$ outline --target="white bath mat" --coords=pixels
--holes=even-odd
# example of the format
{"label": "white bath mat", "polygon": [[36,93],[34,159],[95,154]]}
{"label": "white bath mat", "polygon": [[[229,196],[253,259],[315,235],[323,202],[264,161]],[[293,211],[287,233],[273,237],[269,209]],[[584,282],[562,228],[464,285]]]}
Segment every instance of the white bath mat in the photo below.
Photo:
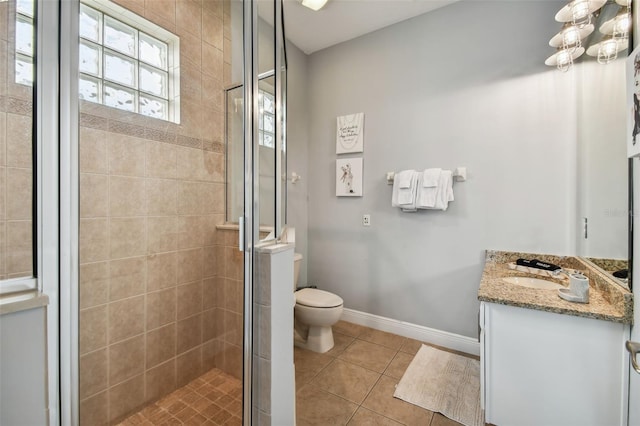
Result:
{"label": "white bath mat", "polygon": [[467,426],[481,426],[485,424],[480,404],[480,365],[478,360],[473,359],[436,349],[423,344],[404,374],[394,393],[395,397],[434,412],[438,412],[451,419]]}

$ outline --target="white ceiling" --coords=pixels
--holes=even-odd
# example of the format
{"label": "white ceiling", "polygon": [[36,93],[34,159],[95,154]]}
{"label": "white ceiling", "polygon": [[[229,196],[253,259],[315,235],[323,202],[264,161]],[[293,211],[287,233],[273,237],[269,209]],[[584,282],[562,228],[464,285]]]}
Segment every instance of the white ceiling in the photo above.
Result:
{"label": "white ceiling", "polygon": [[329,0],[325,7],[316,12],[301,5],[301,0],[284,0],[284,13],[286,37],[304,52],[308,54],[360,36],[393,24],[453,3],[458,0]]}

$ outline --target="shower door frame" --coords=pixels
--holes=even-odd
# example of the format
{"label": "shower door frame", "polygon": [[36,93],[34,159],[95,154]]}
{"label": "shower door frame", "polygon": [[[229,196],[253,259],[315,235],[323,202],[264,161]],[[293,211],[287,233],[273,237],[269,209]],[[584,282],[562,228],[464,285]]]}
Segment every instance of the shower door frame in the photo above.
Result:
{"label": "shower door frame", "polygon": [[[75,47],[79,38],[79,17],[80,0],[61,0],[54,2],[39,0],[40,2],[59,7],[59,16],[53,12],[50,16],[58,18],[56,23],[49,24],[49,36],[56,32],[56,37],[47,37],[49,46],[59,47],[59,60],[57,72],[50,72],[48,81],[55,79],[57,94],[48,93],[58,104],[59,171],[59,244],[57,248],[59,273],[59,286],[49,289],[50,294],[56,295],[59,307],[51,306],[49,317],[49,376],[50,424],[70,426],[79,424],[79,209],[79,140],[78,51]],[[243,0],[244,115],[244,141],[245,159],[244,182],[244,215],[239,227],[240,248],[244,251],[244,325],[243,348],[243,425],[252,425],[252,418],[253,382],[253,287],[258,285],[254,265],[254,247],[260,240],[259,215],[259,177],[257,173],[258,125],[257,0]],[[284,130],[282,123],[282,79],[279,72],[273,72],[276,83],[276,189],[275,193],[276,219],[274,235],[280,235],[283,215],[282,190],[282,151]],[[281,71],[283,64],[282,0],[274,0],[274,41],[275,71]]]}
{"label": "shower door frame", "polygon": [[[59,364],[56,372],[59,379],[59,386],[55,391],[59,396],[58,400],[59,406],[59,424],[65,426],[79,425],[79,224],[79,202],[80,198],[79,175],[79,109],[78,86],[79,73],[78,68],[79,52],[77,48],[79,37],[79,22],[80,0],[59,0],[59,38],[55,40],[59,45],[59,201],[60,218],[59,223],[59,349]],[[51,357],[51,347],[48,352]]]}
{"label": "shower door frame", "polygon": [[282,54],[284,41],[282,0],[273,0],[274,12],[273,34],[274,42],[274,64],[273,75],[275,82],[276,116],[275,137],[275,203],[273,239],[266,241],[260,241],[260,213],[259,144],[259,106],[258,102],[259,80],[265,75],[260,75],[259,65],[258,0],[243,0],[243,12],[244,30],[243,34],[244,80],[244,211],[239,223],[239,239],[240,250],[244,251],[244,305],[243,350],[243,425],[248,426],[252,425],[253,400],[257,400],[259,389],[259,375],[255,373],[253,346],[254,334],[258,332],[258,327],[254,326],[253,303],[254,290],[260,285],[256,262],[255,249],[257,245],[275,244],[282,231],[283,224],[282,181],[282,154],[284,131],[283,120],[282,92],[283,84],[281,74],[284,58]]}

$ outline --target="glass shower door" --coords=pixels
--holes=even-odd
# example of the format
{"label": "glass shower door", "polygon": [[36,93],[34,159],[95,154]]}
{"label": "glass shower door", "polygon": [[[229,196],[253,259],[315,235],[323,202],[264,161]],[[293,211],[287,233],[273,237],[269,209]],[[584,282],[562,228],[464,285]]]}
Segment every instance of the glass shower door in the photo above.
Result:
{"label": "glass shower door", "polygon": [[[267,294],[272,294],[273,258],[265,254],[265,248],[274,246],[282,231],[285,207],[283,203],[283,161],[286,157],[283,149],[284,133],[283,112],[283,74],[280,70],[286,67],[283,56],[284,44],[281,0],[267,0],[245,3],[245,22],[252,22],[253,33],[245,32],[245,76],[243,85],[245,102],[244,151],[244,212],[240,225],[244,229],[245,269],[245,304],[244,374],[245,380],[245,425],[270,424],[278,419],[274,402],[274,383],[285,376],[274,376],[275,350],[273,343],[264,344],[273,338],[274,311],[279,304]],[[291,372],[292,376],[293,370],[291,340]],[[295,398],[291,395],[291,404]]]}

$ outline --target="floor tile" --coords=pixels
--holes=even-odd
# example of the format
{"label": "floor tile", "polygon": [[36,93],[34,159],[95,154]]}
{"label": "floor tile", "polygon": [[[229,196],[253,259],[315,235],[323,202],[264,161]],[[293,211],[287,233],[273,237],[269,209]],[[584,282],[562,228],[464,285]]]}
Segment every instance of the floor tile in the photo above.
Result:
{"label": "floor tile", "polygon": [[350,426],[402,426],[402,424],[371,411],[364,408],[360,407],[356,412],[347,425]]}
{"label": "floor tile", "polygon": [[407,425],[429,425],[433,415],[431,411],[426,410],[414,405],[393,397],[397,380],[387,376],[382,375],[380,379],[362,405],[362,407],[366,408],[379,414]]}
{"label": "floor tile", "polygon": [[354,337],[334,331],[333,333],[334,343],[334,347],[324,354],[336,357],[340,355],[355,339]]}
{"label": "floor tile", "polygon": [[296,381],[296,388],[299,389],[310,381],[325,367],[335,358],[326,355],[317,353],[296,347],[294,351],[295,377]]}
{"label": "floor tile", "polygon": [[407,338],[400,349],[400,351],[414,355],[417,353],[423,344],[423,342],[413,339]]}
{"label": "floor tile", "polygon": [[[137,425],[204,425],[210,421],[214,424],[237,424],[242,414],[242,403],[241,399],[242,393],[237,391],[242,389],[242,383],[237,379],[219,370],[214,369],[195,379],[191,382],[127,418],[120,424],[124,426]],[[214,396],[216,401],[211,400],[208,396]],[[224,404],[224,408],[218,404]]]}
{"label": "floor tile", "polygon": [[358,339],[350,345],[338,358],[377,372],[382,373],[387,367],[397,352],[383,346],[364,341]]}
{"label": "floor tile", "polygon": [[384,374],[393,378],[400,380],[404,374],[404,373],[414,357],[414,355],[402,352],[398,352],[384,372]]}
{"label": "floor tile", "polygon": [[430,426],[458,426],[461,424],[451,419],[450,419],[443,415],[439,413],[434,413]]}
{"label": "floor tile", "polygon": [[364,340],[373,343],[381,345],[395,350],[399,350],[403,345],[407,339],[407,338],[390,333],[374,329],[368,328],[361,333],[358,337],[360,340]]}
{"label": "floor tile", "polygon": [[357,337],[368,328],[360,325],[344,321],[338,321],[332,328],[333,332],[337,332],[353,337]]}
{"label": "floor tile", "polygon": [[316,425],[322,426],[333,425],[346,425],[358,407],[358,405],[311,385],[307,385],[297,392],[296,397],[296,404],[297,426]]}
{"label": "floor tile", "polygon": [[[397,339],[382,334],[371,332],[368,328],[344,322],[341,330],[334,333],[336,345],[328,354],[319,354],[299,348],[294,349],[297,386],[296,412],[298,425],[364,425],[397,426],[401,424],[427,426],[462,426],[438,413],[434,413],[392,397],[396,385],[422,343],[411,339],[404,339],[398,351],[366,340],[375,340],[382,335],[389,343]],[[122,425],[130,426],[179,425],[242,425],[242,382],[214,368],[181,388],[153,403],[123,421]],[[362,335],[362,339],[354,338],[353,334]]]}
{"label": "floor tile", "polygon": [[315,386],[360,405],[378,380],[380,374],[341,360],[337,358],[325,368],[311,381],[310,385]]}

